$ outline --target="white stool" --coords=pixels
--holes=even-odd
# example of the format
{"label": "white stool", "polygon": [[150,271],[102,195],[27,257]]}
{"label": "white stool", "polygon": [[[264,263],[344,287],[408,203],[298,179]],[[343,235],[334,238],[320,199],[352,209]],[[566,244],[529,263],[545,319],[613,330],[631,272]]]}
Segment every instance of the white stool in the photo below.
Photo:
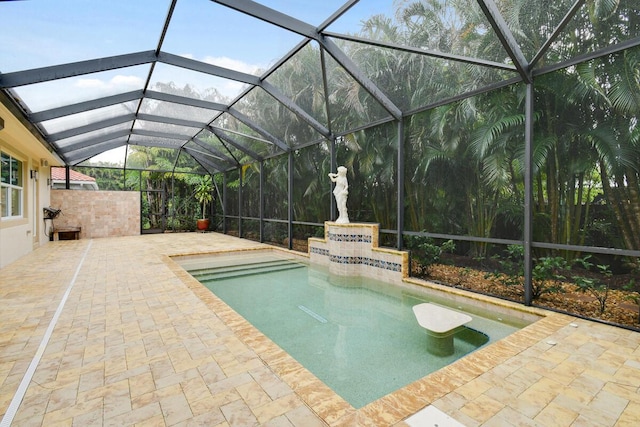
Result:
{"label": "white stool", "polygon": [[429,303],[424,303],[413,306],[412,308],[419,325],[427,331],[428,341],[428,350],[432,353],[441,356],[450,355],[454,353],[453,335],[462,328],[464,324],[468,323],[472,320],[471,316],[437,305]]}

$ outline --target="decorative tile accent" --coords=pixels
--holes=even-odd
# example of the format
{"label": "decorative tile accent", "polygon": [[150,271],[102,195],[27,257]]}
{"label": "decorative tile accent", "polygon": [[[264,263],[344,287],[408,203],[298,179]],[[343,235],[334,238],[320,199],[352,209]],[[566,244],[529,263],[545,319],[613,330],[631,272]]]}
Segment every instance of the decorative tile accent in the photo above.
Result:
{"label": "decorative tile accent", "polygon": [[339,242],[344,242],[367,243],[372,243],[372,236],[363,234],[341,234],[328,232],[328,236],[329,240]]}
{"label": "decorative tile accent", "polygon": [[310,252],[314,254],[317,254],[323,256],[329,256],[330,254],[328,249],[326,249],[320,248],[312,246],[310,248]]}
{"label": "decorative tile accent", "polygon": [[[325,222],[325,239],[309,238],[309,253],[311,261],[330,266],[330,272],[340,275],[361,275],[367,277],[380,278],[384,280],[401,280],[405,275],[408,257],[404,252],[378,247],[378,238],[379,228],[378,224],[353,223],[347,224],[338,224]],[[359,266],[375,267],[375,269],[364,269]]]}
{"label": "decorative tile accent", "polygon": [[362,257],[333,255],[327,254],[332,262],[340,264],[363,265],[379,268],[396,272],[402,272],[402,264],[377,259],[373,259],[368,257]]}

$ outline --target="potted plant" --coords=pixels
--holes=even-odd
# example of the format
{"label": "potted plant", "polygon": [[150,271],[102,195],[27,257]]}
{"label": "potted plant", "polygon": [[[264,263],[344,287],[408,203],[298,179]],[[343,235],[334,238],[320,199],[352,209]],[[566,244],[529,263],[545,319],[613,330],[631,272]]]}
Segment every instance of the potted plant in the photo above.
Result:
{"label": "potted plant", "polygon": [[196,186],[195,195],[196,200],[202,205],[202,219],[197,219],[197,229],[203,231],[208,229],[210,221],[206,216],[206,207],[213,199],[212,191],[213,191],[212,179],[210,175],[202,176]]}

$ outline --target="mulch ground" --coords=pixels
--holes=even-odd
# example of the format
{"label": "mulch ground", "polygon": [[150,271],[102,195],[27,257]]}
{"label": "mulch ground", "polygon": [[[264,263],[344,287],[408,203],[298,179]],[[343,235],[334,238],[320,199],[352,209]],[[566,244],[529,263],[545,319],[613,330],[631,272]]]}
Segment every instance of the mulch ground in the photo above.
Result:
{"label": "mulch ground", "polygon": [[[606,301],[606,307],[604,313],[600,313],[600,306],[596,298],[588,294],[578,291],[576,286],[570,283],[560,283],[562,290],[556,293],[545,293],[538,299],[534,301],[533,305],[545,308],[549,308],[567,313],[605,321],[640,330],[638,305],[628,299],[629,292],[618,289],[610,289]],[[521,287],[505,285],[495,278],[483,271],[449,265],[436,264],[430,267],[428,275],[420,274],[420,268],[414,264],[412,268],[412,274],[427,280],[433,280],[445,285],[520,302],[524,302],[523,291]]]}

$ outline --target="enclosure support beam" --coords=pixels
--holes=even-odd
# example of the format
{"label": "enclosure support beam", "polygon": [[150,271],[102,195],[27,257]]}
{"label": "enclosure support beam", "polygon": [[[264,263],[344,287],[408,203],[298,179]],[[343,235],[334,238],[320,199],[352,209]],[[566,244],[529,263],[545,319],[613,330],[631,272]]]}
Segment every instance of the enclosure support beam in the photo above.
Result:
{"label": "enclosure support beam", "polygon": [[[175,195],[175,168],[171,175],[171,206],[170,215],[172,220],[171,222],[172,226],[172,230],[175,231],[175,223],[176,225],[175,216],[176,209],[175,208],[176,204]],[[163,216],[163,221],[164,223],[163,225],[166,229],[166,216]],[[213,203],[211,203],[210,211],[208,216],[211,217],[211,212],[213,207]],[[213,176],[210,177],[213,179]]]}
{"label": "enclosure support beam", "polygon": [[[323,85],[323,91],[325,106],[326,116],[326,120],[328,128],[329,134],[332,134],[332,120],[330,104],[330,98],[326,65],[325,52],[323,49],[320,49],[321,66]],[[327,138],[329,139],[333,141],[333,138]]]}
{"label": "enclosure support beam", "polygon": [[576,0],[571,8],[564,17],[560,23],[556,28],[551,35],[538,51],[531,61],[529,65],[529,69],[532,70],[541,58],[543,58],[552,44],[555,42],[558,37],[563,31],[568,24],[574,17],[575,15],[584,4],[586,0]]}
{"label": "enclosure support beam", "polygon": [[46,82],[59,79],[67,78],[100,72],[146,64],[154,62],[156,58],[155,50],[146,51],[82,61],[15,72],[0,74],[0,88],[4,89],[9,88]]}
{"label": "enclosure support beam", "polygon": [[311,25],[283,13],[250,0],[213,0],[215,2],[256,18],[306,37],[313,38],[316,33],[316,29]]}
{"label": "enclosure support beam", "polygon": [[291,250],[293,249],[293,230],[294,210],[293,205],[294,173],[294,155],[292,150],[288,154],[288,249]]}
{"label": "enclosure support beam", "polygon": [[212,168],[216,170],[221,172],[233,168],[228,165],[223,165],[217,162],[213,161],[206,157],[206,153],[203,153],[188,147],[183,147],[183,150],[194,158],[202,167],[208,171]]}
{"label": "enclosure support beam", "polygon": [[92,110],[110,106],[113,105],[126,103],[132,101],[139,101],[144,95],[143,90],[138,90],[115,95],[107,96],[102,98],[81,102],[38,112],[29,114],[28,118],[30,122],[37,122],[49,120],[70,115],[84,112],[88,110]]}
{"label": "enclosure support beam", "polygon": [[[336,138],[332,138],[330,145],[330,172],[333,172],[337,170],[336,142]],[[336,221],[336,202],[334,197],[330,195],[330,216],[329,217],[330,221]],[[328,184],[330,185],[330,194],[332,189],[332,184]]]}
{"label": "enclosure support beam", "polygon": [[493,0],[483,0],[478,2],[485,15],[489,21],[496,35],[501,42],[505,50],[509,55],[512,60],[522,79],[527,83],[531,83],[531,76],[529,70],[529,65],[526,59],[503,17]]}
{"label": "enclosure support beam", "polygon": [[397,199],[397,249],[402,251],[403,245],[404,219],[404,187],[405,165],[404,140],[404,122],[402,118],[398,120],[397,139]]}
{"label": "enclosure support beam", "polygon": [[524,246],[524,305],[531,306],[533,297],[532,278],[532,224],[533,174],[532,170],[533,154],[533,132],[534,110],[534,87],[533,83],[529,83],[526,87],[525,116],[525,149],[524,182],[524,228],[523,232]]}
{"label": "enclosure support beam", "polygon": [[476,58],[453,54],[430,49],[413,47],[379,40],[372,40],[364,37],[328,32],[323,32],[324,36],[358,43],[390,49],[436,58],[486,67],[509,71],[516,71],[515,66],[508,64]]}
{"label": "enclosure support beam", "polygon": [[227,196],[228,192],[227,189],[228,187],[227,172],[223,172],[223,190],[222,197],[223,219],[223,233],[227,235]]}
{"label": "enclosure support beam", "polygon": [[122,129],[117,131],[94,137],[90,139],[68,144],[64,149],[59,151],[66,157],[73,152],[77,150],[81,150],[95,146],[102,143],[114,140],[119,140],[122,146],[122,138],[129,135],[130,131],[126,129]]}
{"label": "enclosure support beam", "polygon": [[326,138],[330,138],[330,131],[302,109],[293,101],[286,96],[276,87],[264,80],[261,85],[263,89],[284,106]]}
{"label": "enclosure support beam", "polygon": [[71,165],[74,165],[83,161],[95,155],[127,144],[120,139],[117,139],[97,144],[89,148],[81,150],[77,152],[64,153],[60,152],[59,153],[63,158],[65,162]]}
{"label": "enclosure support beam", "polygon": [[[286,153],[290,148],[284,143],[286,142],[280,140],[252,121],[250,118],[233,108],[228,108],[227,113],[246,125],[251,129],[263,137],[277,146]],[[213,128],[213,124],[209,126]]]}
{"label": "enclosure support beam", "polygon": [[243,238],[242,227],[242,218],[243,196],[243,170],[241,165],[238,169],[239,171],[239,177],[238,200],[238,237]]}
{"label": "enclosure support beam", "polygon": [[113,126],[120,124],[131,122],[136,119],[135,114],[131,113],[100,121],[87,125],[81,126],[49,135],[49,141],[53,142],[90,132]]}
{"label": "enclosure support beam", "polygon": [[260,243],[264,243],[264,161],[260,161],[259,164],[259,239]]}
{"label": "enclosure support beam", "polygon": [[241,144],[217,128],[212,127],[211,125],[206,128],[217,137],[219,138],[221,142],[231,145],[245,154],[251,157],[255,160],[259,162],[263,158],[253,151],[245,147]]}
{"label": "enclosure support beam", "polygon": [[402,112],[377,86],[374,82],[370,80],[346,54],[332,41],[323,37],[319,37],[317,41],[324,48],[357,82],[361,86],[395,118],[399,120],[402,116]]}

